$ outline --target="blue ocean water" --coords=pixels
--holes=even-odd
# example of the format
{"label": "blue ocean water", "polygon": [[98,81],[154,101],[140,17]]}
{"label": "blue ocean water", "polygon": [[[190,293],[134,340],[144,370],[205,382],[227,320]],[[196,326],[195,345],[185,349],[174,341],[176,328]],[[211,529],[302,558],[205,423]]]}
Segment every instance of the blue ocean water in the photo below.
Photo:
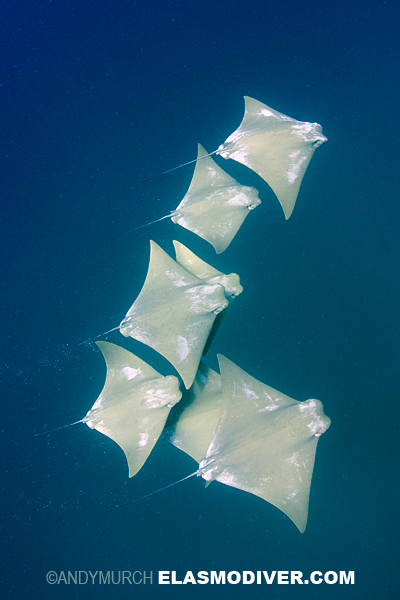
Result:
{"label": "blue ocean water", "polygon": [[[374,0],[352,3],[222,0],[194,2],[174,1],[15,0],[2,8],[0,65],[2,298],[1,324],[2,434],[2,598],[199,598],[361,598],[398,598],[398,506],[399,256],[398,82],[399,52],[397,3]],[[216,369],[216,352],[225,355],[252,375],[295,399],[319,398],[333,423],[319,442],[311,491],[309,522],[303,535],[282,512],[256,497],[214,482],[209,488],[197,478],[108,514],[110,508],[169,484],[196,470],[193,460],[161,440],[140,473],[129,481],[123,451],[100,434],[80,425],[35,438],[33,434],[81,419],[92,405],[104,385],[105,367],[101,355],[83,341],[118,325],[142,287],[148,265],[150,238],[172,254],[172,239],[178,239],[222,271],[240,273],[243,288],[206,361]],[[195,157],[199,141],[211,152],[227,137],[242,121],[244,94],[297,119],[321,123],[329,142],[317,150],[306,173],[292,217],[287,222],[269,186],[232,161],[219,161],[234,176],[259,188],[262,205],[250,215],[227,251],[218,257],[207,243],[166,220],[135,232],[134,228],[173,211],[187,190],[193,170],[189,167],[140,185],[143,179]],[[355,585],[135,585],[47,584],[48,571],[124,571],[189,571],[355,571]],[[166,373],[169,366],[144,347],[115,333],[106,339],[125,346]]]}

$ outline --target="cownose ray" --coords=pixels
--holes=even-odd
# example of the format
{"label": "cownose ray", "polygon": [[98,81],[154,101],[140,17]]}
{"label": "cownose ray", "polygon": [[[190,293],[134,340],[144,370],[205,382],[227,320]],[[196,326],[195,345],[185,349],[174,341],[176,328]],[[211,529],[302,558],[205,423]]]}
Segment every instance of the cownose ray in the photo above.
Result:
{"label": "cownose ray", "polygon": [[[239,127],[214,151],[210,155],[217,154],[226,159],[230,158],[248,167],[255,172],[268,183],[278,198],[287,220],[292,213],[303,177],[316,148],[326,142],[327,138],[322,133],[322,128],[319,124],[299,121],[283,114],[252,98],[245,96],[245,111],[243,119]],[[171,171],[196,161],[190,161],[163,173]]]}
{"label": "cownose ray", "polygon": [[97,400],[83,419],[71,424],[84,423],[91,429],[95,429],[116,442],[124,452],[128,463],[129,477],[134,476],[142,467],[160,436],[171,409],[182,398],[178,378],[174,376],[163,376],[141,359],[122,347],[108,342],[95,342],[103,354],[107,367],[107,372],[105,384]]}
{"label": "cownose ray", "polygon": [[[197,473],[209,483],[215,480],[249,492],[264,499],[278,508],[290,518],[302,533],[305,529],[308,515],[309,494],[317,444],[320,436],[329,428],[330,419],[324,415],[322,403],[315,399],[299,402],[255,379],[226,358],[219,355],[222,390],[222,405],[218,405],[218,377],[215,372],[201,368],[188,397],[184,398],[182,408],[172,414],[163,436],[200,463]],[[212,434],[208,425],[208,410],[210,423],[214,424],[219,413],[218,425]]]}
{"label": "cownose ray", "polygon": [[241,185],[214,162],[199,143],[198,148],[198,161],[188,191],[171,217],[172,221],[191,231],[209,242],[219,254],[225,251],[233,239],[251,210],[257,207],[261,202],[258,196],[258,192],[255,188]]}
{"label": "cownose ray", "polygon": [[206,455],[211,441],[216,430],[221,413],[222,403],[221,378],[219,374],[200,361],[198,372],[190,389],[183,392],[181,401],[171,411],[162,436],[178,448],[188,454],[199,464]]}
{"label": "cownose ray", "polygon": [[175,210],[160,219],[146,225],[168,218],[207,241],[213,246],[217,253],[221,253],[228,247],[251,210],[257,207],[261,202],[258,196],[258,191],[252,187],[242,185],[220,168],[199,143],[198,148],[198,156],[194,173],[188,191]]}
{"label": "cownose ray", "polygon": [[[220,375],[208,367],[201,361],[193,383],[189,389],[183,391],[182,398],[171,410],[168,419],[161,437],[191,456],[198,464],[206,454],[220,417],[222,403],[221,384],[221,379]],[[187,476],[166,486],[139,498],[127,501],[110,509],[105,512],[112,512],[124,506],[137,502],[161,492],[197,475],[201,474],[199,469]]]}
{"label": "cownose ray", "polygon": [[326,142],[327,138],[322,133],[322,128],[319,124],[298,121],[279,112],[252,98],[245,96],[245,114],[240,125],[215,152],[225,158],[230,158],[245,165],[254,171],[268,183],[278,198],[287,220],[292,213],[303,177],[316,148]]}
{"label": "cownose ray", "polygon": [[206,283],[177,263],[155,243],[151,241],[150,263],[145,282],[141,291],[119,326],[121,333],[126,337],[132,337],[151,347],[168,360],[175,368],[182,378],[186,389],[192,385],[203,351],[216,316],[228,305],[223,286],[218,283]]}
{"label": "cownose ray", "polygon": [[203,356],[205,356],[216,336],[219,329],[226,318],[233,300],[244,290],[240,283],[240,278],[235,272],[227,275],[219,271],[201,259],[181,243],[175,240],[173,241],[176,257],[176,261],[187,270],[194,274],[197,277],[207,283],[218,283],[223,285],[225,295],[228,301],[228,306],[217,315],[214,322],[205,346],[203,352]]}

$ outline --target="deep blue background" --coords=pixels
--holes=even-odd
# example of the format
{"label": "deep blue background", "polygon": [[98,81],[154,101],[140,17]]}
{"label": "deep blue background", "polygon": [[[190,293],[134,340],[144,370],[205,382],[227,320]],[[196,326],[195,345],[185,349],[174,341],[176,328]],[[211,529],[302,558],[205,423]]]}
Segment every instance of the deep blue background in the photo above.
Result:
{"label": "deep blue background", "polygon": [[[1,317],[2,566],[3,598],[187,598],[363,598],[398,598],[399,254],[399,3],[369,0],[346,2],[230,1],[79,0],[11,1],[2,6],[0,83],[1,155]],[[219,269],[239,273],[245,289],[214,345],[208,364],[216,367],[215,352],[224,354],[256,377],[296,399],[320,398],[333,424],[319,443],[311,493],[309,522],[304,535],[276,508],[243,492],[215,483],[206,489],[197,477],[151,498],[106,515],[105,510],[179,479],[196,469],[192,460],[164,442],[159,442],[142,471],[130,482],[121,449],[82,425],[37,438],[33,433],[81,419],[93,404],[104,383],[105,368],[100,354],[78,343],[119,324],[141,288],[147,269],[150,237],[171,253],[171,239],[179,239]],[[317,151],[306,174],[292,218],[286,222],[277,200],[267,185],[232,161],[220,162],[231,174],[258,187],[263,205],[250,215],[229,249],[217,258],[209,245],[167,220],[134,233],[133,228],[174,210],[186,191],[193,171],[187,168],[140,186],[140,180],[196,156],[197,141],[212,151],[240,124],[245,94],[297,119],[320,122],[330,142]],[[303,570],[356,570],[356,586],[217,586],[112,588],[46,585],[47,570],[109,570]],[[108,338],[151,360],[155,354],[116,333]]]}

